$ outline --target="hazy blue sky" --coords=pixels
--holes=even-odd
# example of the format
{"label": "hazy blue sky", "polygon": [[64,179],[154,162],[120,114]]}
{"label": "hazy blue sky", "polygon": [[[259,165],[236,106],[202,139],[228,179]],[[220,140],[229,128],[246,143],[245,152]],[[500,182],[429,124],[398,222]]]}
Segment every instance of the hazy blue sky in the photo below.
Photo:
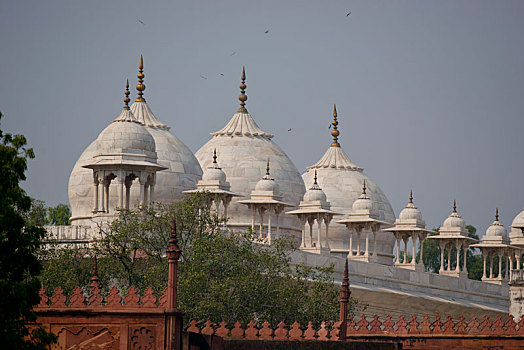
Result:
{"label": "hazy blue sky", "polygon": [[67,201],[67,185],[70,172],[81,151],[120,113],[125,78],[135,84],[139,55],[144,54],[146,81],[145,96],[156,116],[195,152],[210,138],[209,133],[222,127],[236,110],[241,65],[247,66],[247,108],[263,130],[276,134],[274,138],[301,171],[318,160],[332,141],[328,130],[333,102],[337,104],[341,130],[340,143],[352,160],[377,182],[388,197],[397,215],[407,202],[410,187],[430,229],[441,224],[450,212],[452,199],[457,199],[459,213],[482,233],[493,220],[495,206],[500,208],[502,222],[507,228],[524,203],[524,1],[140,1],[0,1],[0,109],[4,114],[1,129],[26,135],[38,158],[29,162],[28,180],[24,185],[29,194],[51,205]]}

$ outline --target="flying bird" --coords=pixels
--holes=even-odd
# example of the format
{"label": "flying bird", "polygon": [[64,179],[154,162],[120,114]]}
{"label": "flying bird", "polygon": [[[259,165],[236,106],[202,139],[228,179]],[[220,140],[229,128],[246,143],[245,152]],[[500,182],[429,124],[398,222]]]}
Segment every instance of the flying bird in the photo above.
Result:
{"label": "flying bird", "polygon": [[236,54],[236,52],[233,52],[233,54],[232,52],[230,56],[232,56]]}
{"label": "flying bird", "polygon": [[207,80],[207,77],[206,77],[202,75],[200,75],[200,77],[206,80]]}
{"label": "flying bird", "polygon": [[328,128],[329,129],[331,129],[331,125],[332,127],[331,123]]}
{"label": "flying bird", "polygon": [[351,11],[347,13],[346,17],[349,17],[351,15]]}
{"label": "flying bird", "polygon": [[289,127],[288,132],[292,130],[292,128],[290,128]]}
{"label": "flying bird", "polygon": [[269,29],[264,32],[266,34],[268,34],[269,33]]}
{"label": "flying bird", "polygon": [[220,73],[220,76],[224,76],[224,74],[222,73]]}
{"label": "flying bird", "polygon": [[145,23],[144,22],[137,18],[137,19],[141,24],[145,26]]}

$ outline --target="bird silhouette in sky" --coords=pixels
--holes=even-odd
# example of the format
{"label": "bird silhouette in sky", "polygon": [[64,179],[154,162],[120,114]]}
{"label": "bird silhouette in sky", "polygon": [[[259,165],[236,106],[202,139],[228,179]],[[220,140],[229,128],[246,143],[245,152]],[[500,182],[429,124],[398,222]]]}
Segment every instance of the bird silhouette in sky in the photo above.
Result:
{"label": "bird silhouette in sky", "polygon": [[288,132],[292,130],[292,128],[290,128],[289,127]]}
{"label": "bird silhouette in sky", "polygon": [[329,129],[331,129],[331,125],[332,127],[331,123],[328,128]]}
{"label": "bird silhouette in sky", "polygon": [[266,34],[268,34],[269,33],[269,29],[264,32]]}
{"label": "bird silhouette in sky", "polygon": [[144,22],[137,18],[137,19],[141,24],[145,26],[145,23]]}
{"label": "bird silhouette in sky", "polygon": [[233,52],[232,54],[231,52],[231,56],[235,55],[236,53],[237,52]]}
{"label": "bird silhouette in sky", "polygon": [[224,74],[222,73],[220,73],[220,76],[224,76]]}
{"label": "bird silhouette in sky", "polygon": [[206,77],[202,75],[200,75],[200,77],[206,80],[207,80],[207,77]]}
{"label": "bird silhouette in sky", "polygon": [[349,17],[351,15],[351,11],[347,13],[346,17]]}

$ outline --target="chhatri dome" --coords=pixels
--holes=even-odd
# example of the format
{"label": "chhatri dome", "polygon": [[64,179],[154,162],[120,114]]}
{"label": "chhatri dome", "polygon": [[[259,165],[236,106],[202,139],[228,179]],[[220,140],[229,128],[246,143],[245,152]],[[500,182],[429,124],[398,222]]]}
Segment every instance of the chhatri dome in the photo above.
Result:
{"label": "chhatri dome", "polygon": [[[299,172],[293,163],[277,144],[271,140],[273,135],[263,131],[256,123],[245,107],[246,98],[245,91],[246,87],[245,80],[245,72],[243,68],[242,74],[240,102],[240,107],[230,120],[221,130],[211,133],[212,138],[196,152],[196,156],[202,168],[208,168],[210,161],[209,156],[215,148],[220,154],[220,165],[231,185],[231,190],[248,198],[265,173],[266,163],[270,159],[274,181],[279,187],[279,192],[283,196],[282,201],[297,206],[306,190]],[[233,227],[243,228],[252,226],[252,210],[247,206],[240,203],[234,199],[229,208],[229,219],[228,226]],[[299,235],[301,231],[300,224],[295,216],[281,215],[280,220],[280,231],[289,233],[293,232]],[[258,186],[267,185],[265,183]]]}
{"label": "chhatri dome", "polygon": [[[180,200],[183,196],[182,191],[193,189],[202,175],[202,171],[196,158],[186,145],[169,131],[170,127],[159,121],[154,115],[145,100],[143,93],[145,89],[142,56],[139,65],[138,83],[137,87],[138,95],[130,110],[136,121],[144,126],[151,135],[154,140],[158,164],[167,168],[157,173],[156,178],[154,201],[166,203]],[[68,188],[69,200],[72,212],[71,224],[90,224],[93,208],[93,171],[82,167],[91,162],[97,146],[98,138],[86,148],[77,161],[70,175]],[[131,186],[131,203],[138,203],[139,191],[138,186]],[[117,205],[117,188],[113,185],[110,189],[110,197],[114,203],[110,203],[110,207]]]}
{"label": "chhatri dome", "polygon": [[[382,191],[368,176],[363,173],[363,169],[352,162],[341,147],[338,141],[339,133],[338,128],[337,111],[335,105],[333,116],[332,129],[333,143],[317,163],[309,167],[307,172],[302,175],[305,184],[310,187],[313,182],[314,171],[317,171],[318,183],[325,193],[333,211],[346,214],[350,211],[361,194],[362,184],[365,181],[369,198],[359,200],[358,205],[369,205],[368,200],[372,203],[373,211],[379,215],[379,220],[392,223],[396,219],[393,210],[388,200]],[[339,253],[347,255],[349,251],[349,234],[345,225],[334,224],[330,225],[330,246],[332,253]],[[380,231],[377,236],[377,247],[379,262],[387,264],[391,264],[393,256],[394,238],[389,234]],[[336,215],[333,220],[335,222],[343,219],[345,215]]]}

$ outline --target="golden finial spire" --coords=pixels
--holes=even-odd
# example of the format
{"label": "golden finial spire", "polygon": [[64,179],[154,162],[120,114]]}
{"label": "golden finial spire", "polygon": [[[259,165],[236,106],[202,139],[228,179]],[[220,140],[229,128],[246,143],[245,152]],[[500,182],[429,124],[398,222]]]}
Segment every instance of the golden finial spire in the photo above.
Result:
{"label": "golden finial spire", "polygon": [[362,194],[365,195],[366,195],[366,183],[365,178],[363,182],[363,187]]}
{"label": "golden finial spire", "polygon": [[139,66],[139,72],[137,76],[139,82],[136,87],[138,94],[137,99],[136,97],[135,102],[145,102],[145,100],[143,97],[143,92],[146,88],[144,84],[143,83],[145,75],[144,76],[143,69],[143,58],[141,54],[141,56]]}
{"label": "golden finial spire", "polygon": [[333,141],[331,145],[331,146],[336,147],[340,147],[340,145],[338,142],[338,137],[340,133],[337,128],[338,124],[337,115],[336,105],[334,105],[333,118],[333,123],[332,121],[333,129],[331,133],[331,134],[333,137]]}
{"label": "golden finial spire", "polygon": [[413,204],[413,198],[412,189],[410,189],[410,192],[409,203]]}
{"label": "golden finial spire", "polygon": [[246,78],[245,71],[245,67],[243,67],[242,72],[241,79],[242,81],[240,85],[241,93],[241,95],[239,95],[240,104],[240,108],[238,110],[239,113],[247,113],[247,109],[245,107],[245,102],[246,102],[248,98],[247,95],[245,95],[246,84],[245,83]]}
{"label": "golden finial spire", "polygon": [[124,109],[129,110],[129,105],[128,105],[130,101],[129,94],[130,94],[129,87],[129,82],[130,81],[126,80],[126,84],[125,95],[124,102],[125,104]]}
{"label": "golden finial spire", "polygon": [[495,221],[499,221],[499,215],[498,208],[496,208],[496,210]]}
{"label": "golden finial spire", "polygon": [[267,161],[266,174],[268,176],[270,176],[270,165],[269,158]]}
{"label": "golden finial spire", "polygon": [[453,213],[457,213],[456,208],[456,202],[454,199],[453,204]]}

